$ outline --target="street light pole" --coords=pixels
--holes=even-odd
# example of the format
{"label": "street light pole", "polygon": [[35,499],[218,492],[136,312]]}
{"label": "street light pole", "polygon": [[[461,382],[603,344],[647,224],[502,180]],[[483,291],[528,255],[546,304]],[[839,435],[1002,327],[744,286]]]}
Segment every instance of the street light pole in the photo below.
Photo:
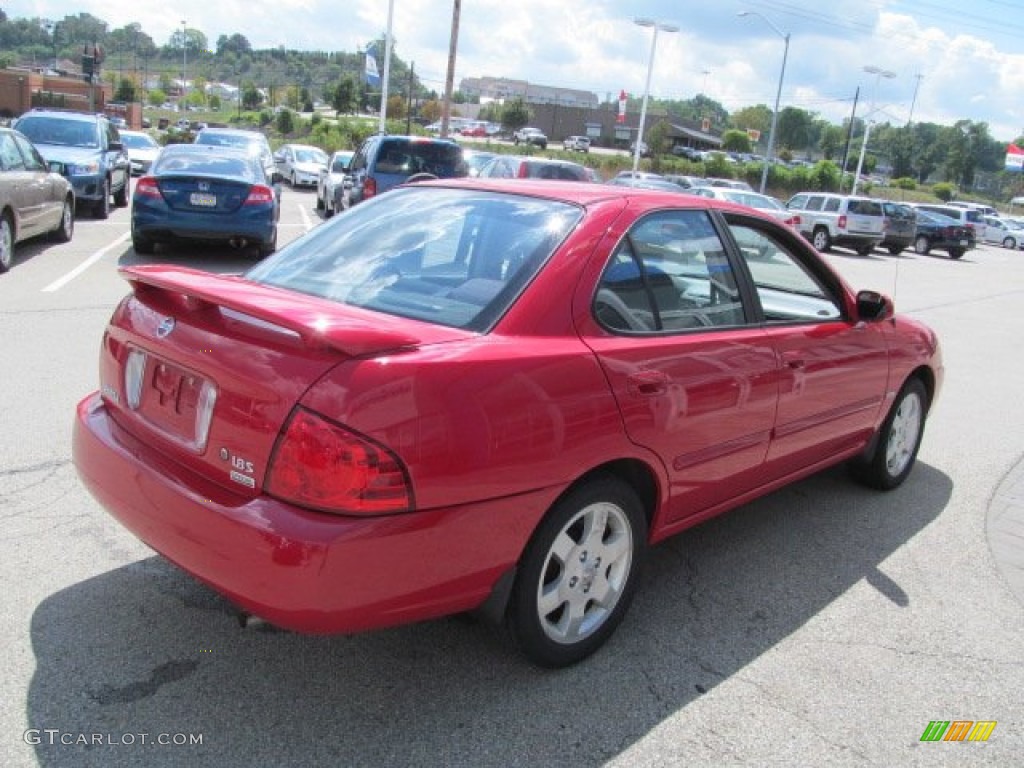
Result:
{"label": "street light pole", "polygon": [[186,85],[187,81],[187,37],[186,20],[181,20],[182,30],[183,63],[182,74],[182,79],[180,105],[182,111],[187,111],[186,95],[187,89]]}
{"label": "street light pole", "polygon": [[767,17],[756,11],[744,11],[737,14],[741,17],[754,16],[758,17],[763,21],[784,40],[784,53],[777,87],[777,91],[770,129],[767,152],[763,167],[759,192],[764,195],[766,187],[769,167],[773,161],[776,130],[778,119],[781,95],[788,56],[790,33],[784,33]]}
{"label": "street light pole", "polygon": [[638,130],[635,142],[632,168],[634,176],[638,170],[644,131],[649,94],[658,34],[659,30],[666,32],[677,32],[679,27],[671,24],[661,23],[649,18],[635,18],[634,23],[642,27],[653,27],[653,33],[648,65],[645,88],[643,96]]}
{"label": "street light pole", "polygon": [[[871,99],[871,108],[865,117],[868,118],[875,113],[876,106],[876,101],[875,101],[880,80],[883,77],[890,79],[897,77],[895,73],[872,65],[864,67],[864,71],[868,73],[876,76]],[[863,139],[856,171],[851,192],[852,195],[856,195],[858,188],[868,141],[871,123],[871,119],[866,119]]]}

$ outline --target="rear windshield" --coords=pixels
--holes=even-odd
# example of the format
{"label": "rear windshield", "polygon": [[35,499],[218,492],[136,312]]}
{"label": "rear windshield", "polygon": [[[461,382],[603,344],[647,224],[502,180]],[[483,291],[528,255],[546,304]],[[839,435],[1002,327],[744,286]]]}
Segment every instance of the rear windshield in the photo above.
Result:
{"label": "rear windshield", "polygon": [[250,271],[248,279],[385,313],[473,331],[486,331],[500,318],[582,216],[579,208],[566,203],[501,193],[416,186],[396,189],[353,208],[292,243]]}
{"label": "rear windshield", "polygon": [[428,173],[440,178],[453,178],[467,175],[467,168],[463,160],[461,147],[451,142],[387,140],[382,143],[378,157],[375,170],[380,173],[399,174],[407,176],[419,173]]}
{"label": "rear windshield", "polygon": [[848,213],[853,214],[875,216],[882,216],[882,210],[881,204],[877,201],[867,200],[850,200],[848,204]]}
{"label": "rear windshield", "polygon": [[581,166],[574,166],[566,164],[527,161],[526,165],[528,177],[533,178],[578,181],[587,181],[586,170]]}
{"label": "rear windshield", "polygon": [[983,216],[978,210],[968,209],[966,212],[966,220],[974,223],[978,223],[983,221]]}
{"label": "rear windshield", "polygon": [[193,152],[177,151],[170,152],[164,151],[158,156],[152,172],[156,174],[223,176],[240,178],[250,181],[255,181],[253,164],[243,153],[232,150],[222,150]]}

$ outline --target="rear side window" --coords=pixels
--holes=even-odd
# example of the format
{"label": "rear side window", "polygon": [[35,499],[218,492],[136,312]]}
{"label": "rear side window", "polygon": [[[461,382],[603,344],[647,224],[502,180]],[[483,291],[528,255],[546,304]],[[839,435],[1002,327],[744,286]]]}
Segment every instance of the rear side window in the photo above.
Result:
{"label": "rear side window", "polygon": [[966,217],[967,221],[974,223],[978,223],[982,222],[982,217],[978,210],[966,210]]}
{"label": "rear side window", "polygon": [[461,147],[453,143],[447,142],[417,141],[382,141],[375,169],[381,173],[403,174],[407,176],[419,173],[428,173],[441,178],[453,178],[467,175],[467,169],[463,160]]}
{"label": "rear side window", "polygon": [[838,198],[828,198],[825,203],[823,210],[827,212],[839,212],[841,200]]}
{"label": "rear side window", "polygon": [[636,224],[619,244],[603,274],[594,299],[594,315],[602,325],[612,331],[628,333],[673,333],[718,327],[734,327],[745,323],[745,315],[735,274],[727,258],[724,246],[705,212],[689,210],[661,212],[649,215]]}
{"label": "rear side window", "polygon": [[880,202],[869,200],[850,200],[848,204],[848,213],[853,214],[871,216],[882,216],[882,208]]}

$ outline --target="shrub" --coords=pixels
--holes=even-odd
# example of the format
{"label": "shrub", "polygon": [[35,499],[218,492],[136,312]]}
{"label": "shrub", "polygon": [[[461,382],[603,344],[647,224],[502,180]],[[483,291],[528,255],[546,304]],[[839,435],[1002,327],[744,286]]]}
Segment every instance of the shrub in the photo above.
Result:
{"label": "shrub", "polygon": [[276,125],[277,130],[283,135],[289,135],[294,131],[295,127],[293,115],[292,111],[288,109],[283,109],[277,114]]}
{"label": "shrub", "polygon": [[899,189],[906,190],[917,190],[917,184],[916,180],[910,177],[901,177],[892,180],[891,185]]}
{"label": "shrub", "polygon": [[941,182],[935,184],[932,189],[934,195],[944,202],[948,202],[953,199],[955,193],[955,189],[954,185],[948,182]]}

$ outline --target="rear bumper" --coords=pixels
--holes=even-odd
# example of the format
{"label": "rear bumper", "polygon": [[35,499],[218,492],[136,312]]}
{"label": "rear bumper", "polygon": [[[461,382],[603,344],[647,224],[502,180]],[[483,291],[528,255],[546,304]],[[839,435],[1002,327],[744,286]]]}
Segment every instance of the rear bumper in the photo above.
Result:
{"label": "rear bumper", "polygon": [[73,459],[80,478],[93,496],[121,523],[145,543],[247,611],[285,629],[315,633],[351,632],[417,621],[476,608],[484,602],[503,573],[512,568],[550,500],[534,494],[470,505],[384,517],[345,517],[309,512],[261,494],[253,498],[242,497],[174,464],[119,428],[96,392],[78,404],[73,433]]}
{"label": "rear bumper", "polygon": [[132,213],[132,233],[154,241],[175,240],[187,240],[223,242],[235,239],[243,239],[254,242],[267,243],[274,241],[276,229],[275,215],[273,209],[255,208],[250,211],[239,211],[221,214],[196,214],[165,209],[155,210],[134,203]]}

